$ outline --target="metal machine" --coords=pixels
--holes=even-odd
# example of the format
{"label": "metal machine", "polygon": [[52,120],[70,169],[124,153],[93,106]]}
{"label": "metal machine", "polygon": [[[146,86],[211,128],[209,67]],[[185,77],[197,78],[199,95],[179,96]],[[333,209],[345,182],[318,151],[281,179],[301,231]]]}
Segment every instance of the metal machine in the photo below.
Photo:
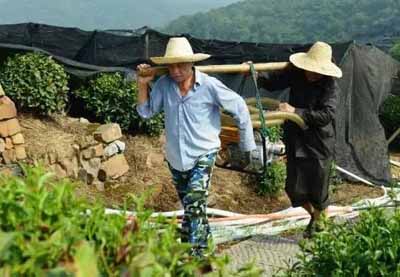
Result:
{"label": "metal machine", "polygon": [[254,128],[254,136],[256,144],[256,149],[250,152],[249,157],[239,149],[239,136],[237,132],[234,128],[223,128],[220,136],[222,144],[222,146],[216,161],[216,166],[227,169],[253,174],[262,174],[270,163],[275,159],[285,154],[285,147],[282,142],[274,143],[269,141],[268,137],[264,137],[260,131]]}

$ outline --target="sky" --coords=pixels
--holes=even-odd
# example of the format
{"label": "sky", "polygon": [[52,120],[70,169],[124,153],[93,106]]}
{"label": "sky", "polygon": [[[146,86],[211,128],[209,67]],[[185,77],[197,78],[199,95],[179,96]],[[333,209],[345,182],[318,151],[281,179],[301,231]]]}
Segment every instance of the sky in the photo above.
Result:
{"label": "sky", "polygon": [[148,0],[144,1],[138,0],[68,0],[64,1],[54,0],[0,0],[0,24],[10,24],[31,22],[52,25],[70,27],[76,27],[87,30],[102,29],[135,29],[143,26],[156,27],[162,27],[170,21],[184,15],[189,15],[198,12],[205,12],[213,8],[218,8],[239,1],[237,0]]}

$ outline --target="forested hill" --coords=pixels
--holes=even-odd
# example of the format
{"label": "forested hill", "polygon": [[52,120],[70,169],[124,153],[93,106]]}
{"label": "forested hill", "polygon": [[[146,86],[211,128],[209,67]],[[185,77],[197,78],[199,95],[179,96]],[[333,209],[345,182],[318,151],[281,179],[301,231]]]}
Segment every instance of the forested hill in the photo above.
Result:
{"label": "forested hill", "polygon": [[212,38],[226,40],[281,43],[301,43],[319,40],[330,41],[345,41],[360,37],[368,40],[368,34],[378,35],[400,33],[400,0],[275,0],[246,0],[204,13],[198,13],[194,15],[181,17],[173,21],[162,30],[169,33],[189,33],[194,36],[204,38]]}

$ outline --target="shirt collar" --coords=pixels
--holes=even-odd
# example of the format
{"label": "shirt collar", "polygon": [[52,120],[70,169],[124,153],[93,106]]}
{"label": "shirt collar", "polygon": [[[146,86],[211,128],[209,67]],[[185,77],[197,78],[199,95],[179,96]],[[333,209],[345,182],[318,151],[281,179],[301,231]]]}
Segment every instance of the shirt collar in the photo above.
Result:
{"label": "shirt collar", "polygon": [[194,69],[195,81],[193,89],[196,90],[203,82],[203,76],[201,72],[195,68]]}

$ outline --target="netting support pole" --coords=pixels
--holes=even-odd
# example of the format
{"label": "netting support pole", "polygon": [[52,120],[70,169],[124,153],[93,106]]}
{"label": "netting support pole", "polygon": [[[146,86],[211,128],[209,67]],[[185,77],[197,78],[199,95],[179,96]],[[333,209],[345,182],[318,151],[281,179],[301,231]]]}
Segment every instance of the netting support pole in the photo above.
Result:
{"label": "netting support pole", "polygon": [[146,31],[145,38],[145,58],[146,60],[149,59],[149,35]]}
{"label": "netting support pole", "polygon": [[388,141],[388,146],[400,133],[400,128],[398,128],[391,136],[388,140],[387,143]]}

